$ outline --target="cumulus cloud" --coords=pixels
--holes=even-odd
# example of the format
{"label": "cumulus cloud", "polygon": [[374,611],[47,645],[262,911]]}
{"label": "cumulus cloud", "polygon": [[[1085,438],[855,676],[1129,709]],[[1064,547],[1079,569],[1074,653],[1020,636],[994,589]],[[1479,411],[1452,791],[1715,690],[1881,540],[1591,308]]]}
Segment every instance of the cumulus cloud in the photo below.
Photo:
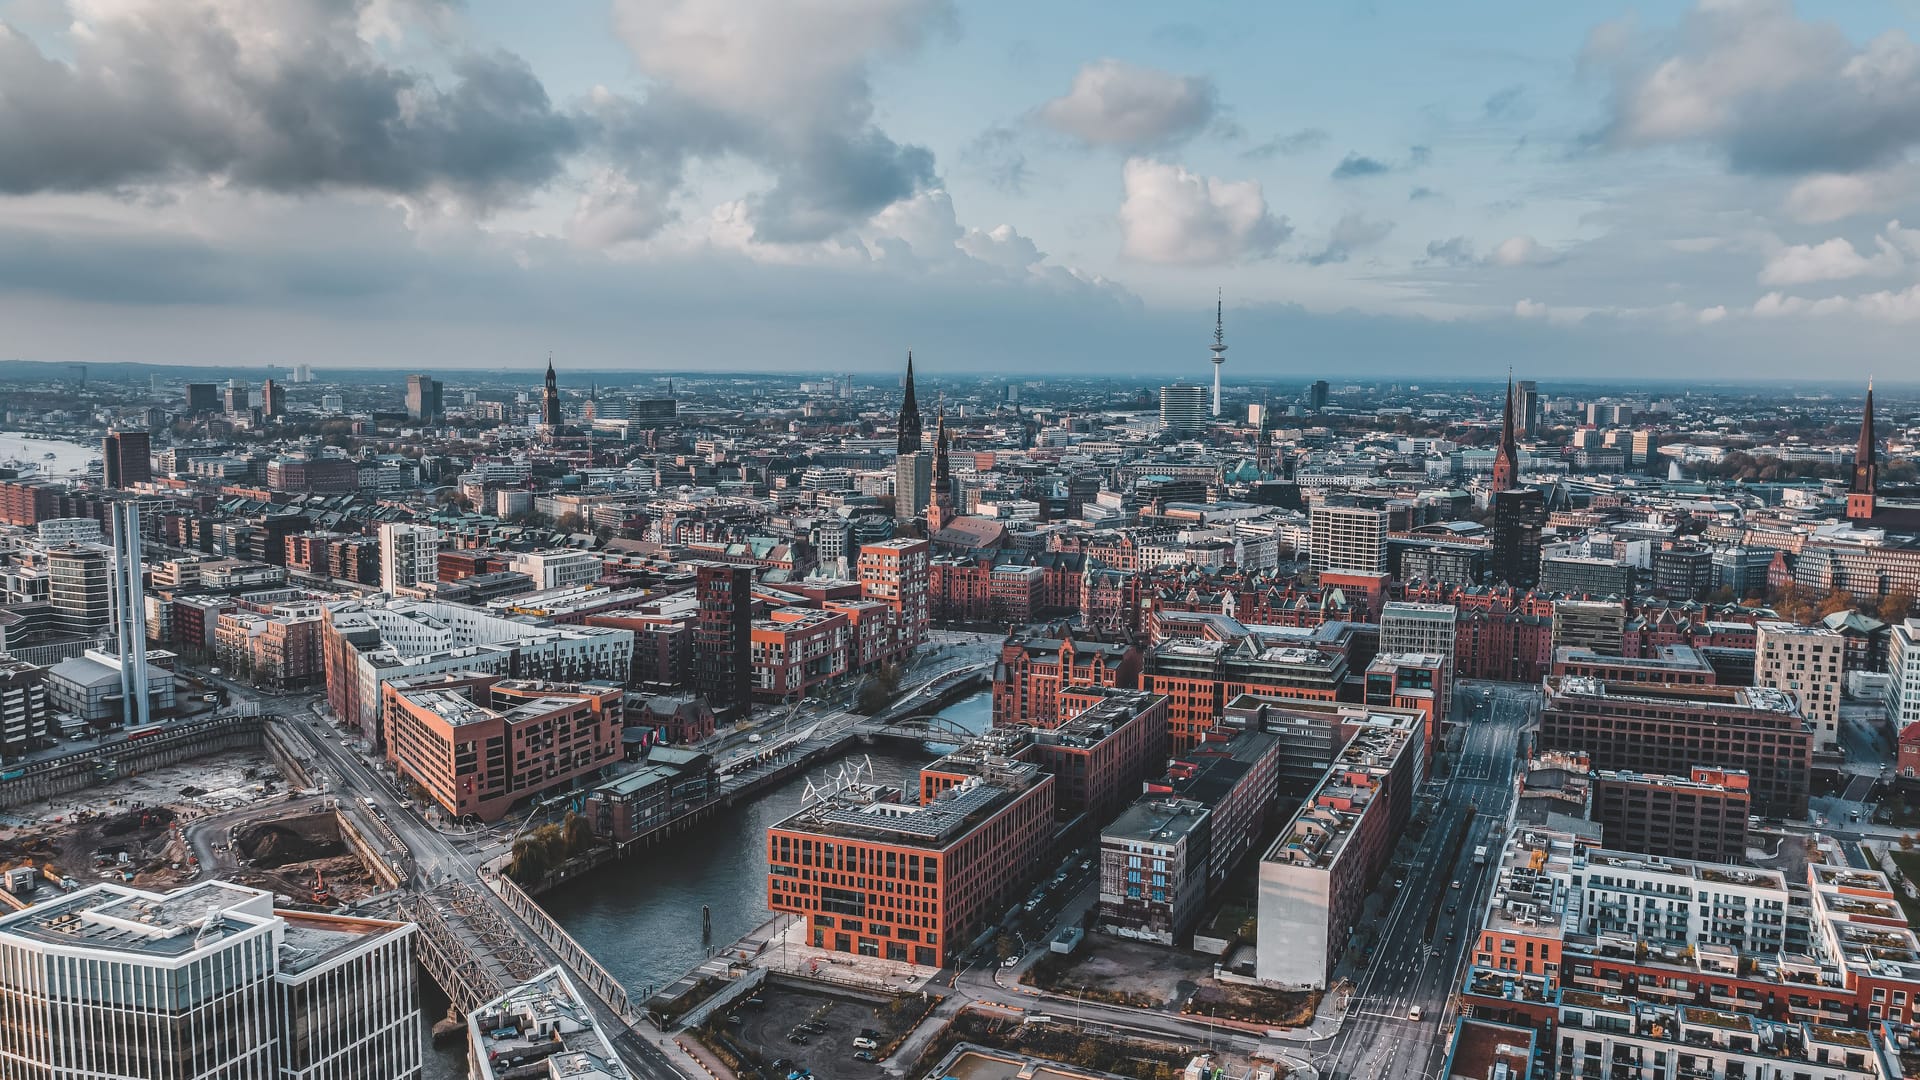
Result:
{"label": "cumulus cloud", "polygon": [[1228,181],[1195,174],[1180,166],[1146,158],[1131,158],[1123,168],[1124,197],[1119,213],[1125,257],[1147,262],[1189,265],[1210,265],[1271,256],[1293,231],[1286,219],[1272,215],[1259,183],[1252,181]]}
{"label": "cumulus cloud", "polygon": [[1790,286],[1822,281],[1843,280],[1863,276],[1895,273],[1906,262],[1889,237],[1876,237],[1877,252],[1871,256],[1861,254],[1849,240],[1837,237],[1817,244],[1786,246],[1773,253],[1767,260],[1758,275],[1759,284],[1771,286]]}
{"label": "cumulus cloud", "polygon": [[557,109],[524,61],[506,53],[456,50],[443,58],[449,73],[444,79],[390,61],[374,42],[397,12],[378,0],[130,0],[77,5],[69,32],[43,45],[0,23],[0,191],[16,194],[50,191],[106,191],[187,180],[282,193],[346,190],[452,199],[484,208],[515,199],[551,181],[588,138],[580,118]]}
{"label": "cumulus cloud", "polygon": [[1519,318],[1526,319],[1539,319],[1546,318],[1549,313],[1548,305],[1528,298],[1517,300],[1514,306],[1514,315]]}
{"label": "cumulus cloud", "polygon": [[1920,284],[1901,290],[1886,290],[1855,296],[1833,296],[1812,300],[1775,291],[1762,296],[1751,308],[1755,317],[1775,319],[1796,316],[1826,317],[1840,315],[1888,323],[1904,323],[1920,321]]}
{"label": "cumulus cloud", "polygon": [[614,25],[654,87],[645,102],[631,106],[617,98],[603,101],[602,119],[614,150],[644,164],[668,187],[677,186],[688,159],[733,154],[752,160],[774,175],[773,187],[744,201],[756,239],[775,244],[823,240],[936,183],[932,153],[921,147],[899,144],[876,125],[868,65],[876,55],[911,50],[952,19],[945,0],[749,0],[721,5],[692,0],[615,0]]}
{"label": "cumulus cloud", "polygon": [[1558,261],[1562,257],[1557,253],[1544,247],[1529,235],[1521,234],[1507,238],[1494,248],[1486,260],[1492,265],[1504,267],[1539,266],[1549,265]]}
{"label": "cumulus cloud", "polygon": [[1217,96],[1211,82],[1205,78],[1181,76],[1108,58],[1088,63],[1078,71],[1067,94],[1041,105],[1035,115],[1045,125],[1092,145],[1148,149],[1179,143],[1205,129],[1217,111]]}
{"label": "cumulus cloud", "polygon": [[1346,180],[1378,175],[1391,171],[1391,166],[1377,159],[1350,151],[1332,171],[1331,175],[1334,180]]}
{"label": "cumulus cloud", "polygon": [[1828,223],[1870,212],[1883,212],[1905,203],[1920,185],[1920,170],[1911,165],[1899,165],[1888,168],[1855,174],[1823,173],[1804,177],[1793,184],[1783,201],[1783,209],[1792,219],[1805,223]]}
{"label": "cumulus cloud", "polygon": [[1321,128],[1305,128],[1289,133],[1275,136],[1243,152],[1241,156],[1249,160],[1265,160],[1280,156],[1291,156],[1322,147],[1330,138],[1330,133]]}
{"label": "cumulus cloud", "polygon": [[1349,213],[1341,217],[1330,231],[1325,244],[1320,250],[1306,256],[1304,261],[1315,266],[1347,261],[1355,251],[1378,243],[1391,233],[1395,223],[1388,221],[1372,221],[1357,213]]}
{"label": "cumulus cloud", "polygon": [[1836,25],[1800,20],[1787,0],[1702,0],[1672,35],[1643,36],[1617,23],[1596,31],[1587,51],[1609,66],[1613,83],[1611,113],[1603,137],[1613,145],[1696,143],[1714,148],[1738,171],[1765,174],[1853,174],[1893,164],[1920,143],[1920,47],[1902,31],[1888,31],[1857,47]]}

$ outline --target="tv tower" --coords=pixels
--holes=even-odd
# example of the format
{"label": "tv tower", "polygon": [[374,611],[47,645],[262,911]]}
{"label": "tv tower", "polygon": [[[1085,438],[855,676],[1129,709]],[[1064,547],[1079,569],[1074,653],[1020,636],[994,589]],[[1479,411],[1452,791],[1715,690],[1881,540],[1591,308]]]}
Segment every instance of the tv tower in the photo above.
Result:
{"label": "tv tower", "polygon": [[1225,354],[1228,347],[1224,341],[1223,316],[1223,297],[1217,296],[1216,317],[1216,326],[1214,336],[1214,343],[1210,346],[1213,376],[1212,415],[1216,421],[1221,417],[1221,368],[1225,361]]}

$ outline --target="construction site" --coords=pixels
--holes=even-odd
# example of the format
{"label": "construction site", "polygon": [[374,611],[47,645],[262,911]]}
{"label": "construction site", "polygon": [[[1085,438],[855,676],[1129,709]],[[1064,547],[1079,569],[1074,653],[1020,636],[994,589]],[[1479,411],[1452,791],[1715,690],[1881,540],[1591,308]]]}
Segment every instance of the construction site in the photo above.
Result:
{"label": "construction site", "polygon": [[310,789],[290,788],[280,769],[256,750],[228,752],[162,767],[80,791],[0,810],[0,866],[10,906],[99,881],[121,882],[163,892],[206,875],[274,891],[280,905],[326,909],[356,900],[382,888],[346,841],[327,797]]}

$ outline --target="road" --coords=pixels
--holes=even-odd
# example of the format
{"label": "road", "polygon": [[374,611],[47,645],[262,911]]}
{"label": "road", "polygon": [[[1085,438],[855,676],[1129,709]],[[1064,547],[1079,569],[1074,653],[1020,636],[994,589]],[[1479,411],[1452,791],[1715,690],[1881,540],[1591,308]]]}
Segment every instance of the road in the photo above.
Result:
{"label": "road", "polygon": [[[1470,714],[1451,774],[1438,782],[1438,800],[1421,800],[1429,821],[1376,943],[1371,963],[1348,1003],[1345,1023],[1322,1055],[1321,1073],[1330,1080],[1386,1080],[1432,1076],[1443,1064],[1446,1031],[1452,1024],[1447,1005],[1463,971],[1465,954],[1495,874],[1495,858],[1480,867],[1473,864],[1474,847],[1484,845],[1496,853],[1511,811],[1522,730],[1535,717],[1537,695],[1530,687],[1462,685],[1455,693]],[[1419,1021],[1408,1018],[1416,1005],[1423,1012]]]}

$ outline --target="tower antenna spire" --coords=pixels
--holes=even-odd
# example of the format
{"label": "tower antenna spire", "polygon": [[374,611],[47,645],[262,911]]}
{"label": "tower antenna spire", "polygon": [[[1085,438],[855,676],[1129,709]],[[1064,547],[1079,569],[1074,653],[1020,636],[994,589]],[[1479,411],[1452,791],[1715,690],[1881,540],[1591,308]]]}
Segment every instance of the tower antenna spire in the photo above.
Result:
{"label": "tower antenna spire", "polygon": [[1222,416],[1221,393],[1221,368],[1225,361],[1225,354],[1228,347],[1224,340],[1223,309],[1223,289],[1217,289],[1216,310],[1216,324],[1213,343],[1210,347],[1213,372],[1212,416],[1216,421]]}

